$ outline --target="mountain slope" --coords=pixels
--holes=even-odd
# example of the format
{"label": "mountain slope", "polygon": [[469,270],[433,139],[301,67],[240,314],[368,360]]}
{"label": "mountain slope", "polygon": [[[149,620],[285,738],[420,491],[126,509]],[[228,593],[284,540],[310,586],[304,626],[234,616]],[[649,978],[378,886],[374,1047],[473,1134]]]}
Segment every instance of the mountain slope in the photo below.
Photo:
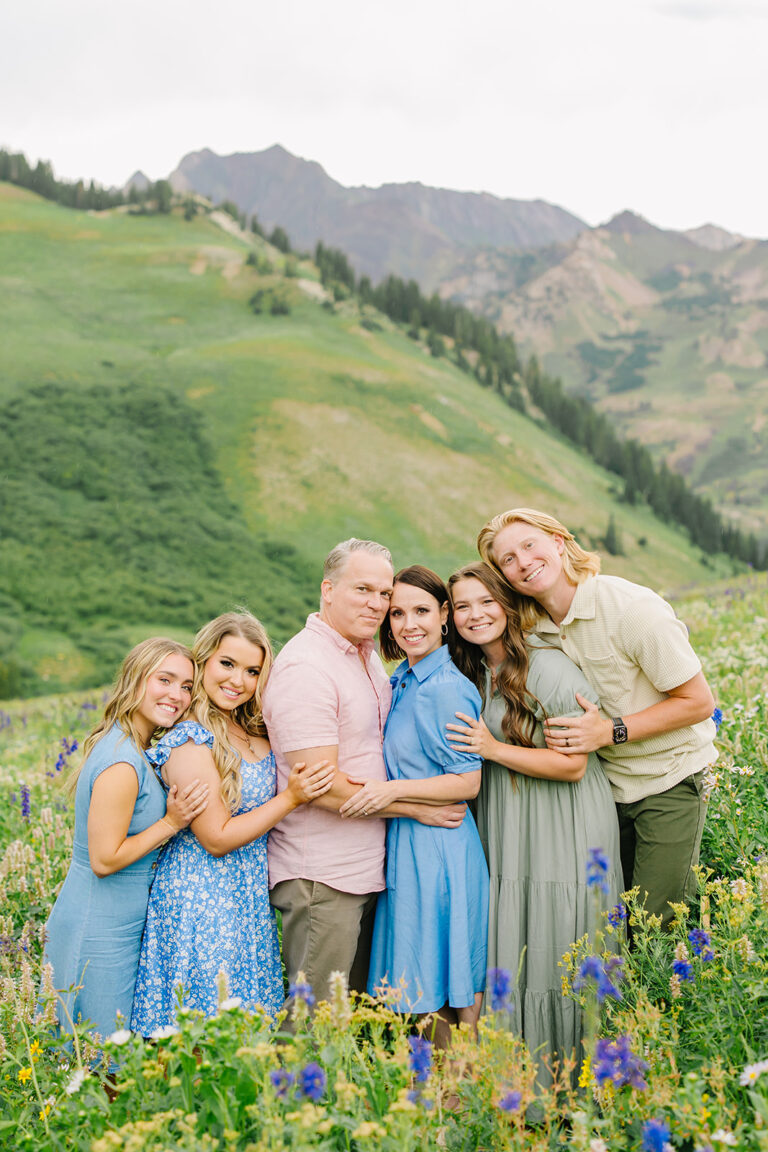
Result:
{"label": "mountain slope", "polygon": [[461,270],[441,284],[441,294],[464,300],[514,335],[524,353],[536,353],[547,371],[561,376],[566,387],[588,394],[624,433],[642,441],[726,513],[739,519],[744,528],[764,533],[768,527],[768,486],[765,479],[768,456],[768,242],[747,240],[716,247],[714,241],[705,246],[685,234],[660,230],[628,212],[601,228],[586,231],[568,244],[525,255],[497,252],[466,260]]}
{"label": "mountain slope", "polygon": [[[444,360],[435,359],[379,315],[350,302],[333,310],[307,262],[288,278],[282,256],[259,241],[260,272],[246,263],[248,245],[204,217],[77,213],[0,183],[0,332],[4,351],[0,390],[0,425],[7,433],[0,476],[0,615],[0,693],[47,691],[72,684],[104,682],[122,651],[144,635],[169,631],[186,639],[210,615],[245,602],[261,615],[279,642],[296,630],[316,601],[322,558],[334,543],[350,535],[378,537],[392,547],[396,565],[424,561],[445,574],[473,557],[476,531],[490,514],[520,503],[549,507],[596,545],[614,516],[627,555],[608,557],[606,568],[668,590],[713,573],[683,538],[644,510],[618,504],[614,479]],[[254,314],[247,302],[258,291],[286,300],[292,310],[288,315]]]}
{"label": "mountain slope", "polygon": [[207,149],[186,155],[169,178],[174,188],[180,192],[195,191],[218,201],[230,199],[248,214],[256,213],[268,230],[277,224],[286,229],[295,246],[311,250],[318,240],[346,251],[357,271],[377,281],[390,272],[415,279],[426,289],[434,288],[438,278],[448,273],[463,250],[486,246],[512,248],[534,247],[572,238],[585,224],[567,211],[541,201],[503,200],[486,193],[466,193],[426,187],[418,183],[387,184],[377,188],[358,187],[346,188],[329,177],[318,163],[299,159],[277,145],[262,152],[219,156]]}

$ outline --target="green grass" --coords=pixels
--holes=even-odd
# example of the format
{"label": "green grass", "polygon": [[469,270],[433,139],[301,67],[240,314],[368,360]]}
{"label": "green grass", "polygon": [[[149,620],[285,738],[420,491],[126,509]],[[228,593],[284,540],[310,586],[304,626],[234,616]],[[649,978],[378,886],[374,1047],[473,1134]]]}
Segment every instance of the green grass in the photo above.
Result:
{"label": "green grass", "polygon": [[[315,602],[322,558],[335,542],[350,535],[379,538],[392,548],[396,566],[421,560],[445,574],[473,557],[476,532],[488,516],[513,505],[543,506],[582,530],[586,544],[599,540],[614,514],[627,555],[608,560],[609,569],[668,591],[713,573],[683,538],[646,512],[617,503],[616,480],[448,363],[430,356],[380,315],[368,329],[357,305],[347,302],[330,312],[304,294],[294,279],[259,274],[245,263],[248,247],[205,219],[76,213],[7,185],[0,185],[0,287],[3,291],[0,426],[5,434],[0,500],[4,562],[0,579],[0,614],[16,622],[0,640],[0,694],[31,694],[104,681],[129,644],[160,630],[188,639],[209,616],[243,601],[261,616],[279,643],[297,629]],[[253,315],[246,303],[256,288],[278,282],[293,306],[290,316]]]}

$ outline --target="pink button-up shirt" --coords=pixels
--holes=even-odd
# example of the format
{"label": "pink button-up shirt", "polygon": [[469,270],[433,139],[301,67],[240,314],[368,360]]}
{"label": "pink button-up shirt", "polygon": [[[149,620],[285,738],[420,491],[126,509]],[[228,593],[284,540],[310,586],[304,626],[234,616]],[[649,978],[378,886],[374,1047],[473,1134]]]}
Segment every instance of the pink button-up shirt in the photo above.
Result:
{"label": "pink button-up shirt", "polygon": [[[290,770],[285,755],[303,748],[338,745],[338,764],[341,772],[381,780],[387,779],[382,750],[383,731],[391,700],[390,682],[371,641],[356,647],[314,613],[308,617],[306,627],[289,641],[277,657],[263,696],[263,712],[276,760],[278,788],[285,788]],[[360,894],[384,889],[385,819],[345,819],[311,805],[301,805],[271,830],[268,842],[270,888],[283,880],[301,878],[319,881],[341,891]]]}

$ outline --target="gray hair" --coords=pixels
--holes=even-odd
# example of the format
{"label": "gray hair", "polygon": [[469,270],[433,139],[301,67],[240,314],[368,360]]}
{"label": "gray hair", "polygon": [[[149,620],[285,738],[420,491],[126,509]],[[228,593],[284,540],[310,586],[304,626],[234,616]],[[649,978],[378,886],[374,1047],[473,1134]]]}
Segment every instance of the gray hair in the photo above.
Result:
{"label": "gray hair", "polygon": [[334,583],[346,564],[351,554],[357,552],[363,552],[383,558],[393,567],[390,551],[379,543],[369,540],[364,540],[353,537],[336,545],[325,559],[323,571],[323,579]]}

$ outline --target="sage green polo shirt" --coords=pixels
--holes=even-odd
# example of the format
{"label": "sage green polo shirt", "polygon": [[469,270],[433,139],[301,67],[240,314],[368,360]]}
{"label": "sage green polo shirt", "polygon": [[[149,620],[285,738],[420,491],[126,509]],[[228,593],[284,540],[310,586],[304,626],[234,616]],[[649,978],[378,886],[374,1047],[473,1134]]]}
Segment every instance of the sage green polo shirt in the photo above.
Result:
{"label": "sage green polo shirt", "polygon": [[[701,665],[689,641],[686,627],[676,616],[671,606],[650,589],[615,576],[597,575],[578,585],[569,612],[559,626],[546,616],[537,623],[536,633],[546,642],[561,648],[580,668],[597,693],[602,712],[610,717],[629,716],[665,699],[669,690],[680,686],[701,671]],[[708,720],[643,739],[601,748],[599,753],[617,802],[629,803],[663,792],[716,760],[714,721]]]}

